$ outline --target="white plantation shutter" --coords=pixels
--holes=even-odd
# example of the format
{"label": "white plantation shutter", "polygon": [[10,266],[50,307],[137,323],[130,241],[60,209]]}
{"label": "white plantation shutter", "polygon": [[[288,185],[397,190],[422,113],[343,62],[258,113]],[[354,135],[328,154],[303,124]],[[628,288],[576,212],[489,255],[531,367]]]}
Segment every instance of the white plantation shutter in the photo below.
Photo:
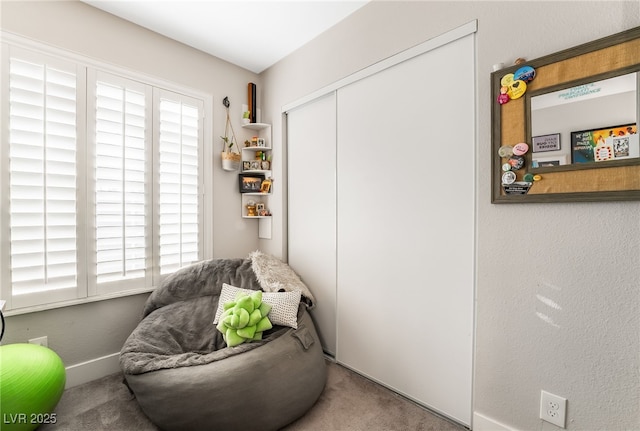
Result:
{"label": "white plantation shutter", "polygon": [[[0,43],[0,229],[0,294],[10,312],[20,313],[149,291],[174,270],[202,259],[204,246],[203,226],[204,172],[210,188],[212,172],[203,170],[204,138],[210,139],[211,125],[204,121],[205,104],[210,111],[210,97],[149,77],[100,63],[1,32],[3,39]],[[210,213],[212,204],[207,200],[206,212]],[[211,255],[210,239],[206,248]]]}
{"label": "white plantation shutter", "polygon": [[9,147],[8,151],[9,177],[10,278],[13,306],[26,306],[77,297],[78,293],[78,258],[77,205],[78,201],[77,154],[77,79],[74,65],[19,50],[13,50],[9,62]]}
{"label": "white plantation shutter", "polygon": [[[97,286],[103,285],[107,291],[122,290],[136,286],[140,287],[140,278],[146,286],[145,277],[150,276],[147,265],[150,236],[151,217],[147,197],[151,192],[149,159],[151,150],[150,129],[150,87],[136,82],[104,73],[98,72],[95,79],[89,79],[95,91],[95,119],[89,118],[94,129],[93,162],[94,223],[95,257],[95,282]],[[103,284],[110,282],[118,282],[111,286]]]}
{"label": "white plantation shutter", "polygon": [[201,187],[200,162],[203,143],[201,121],[203,107],[201,101],[166,91],[157,91],[156,95],[158,100],[159,133],[158,142],[158,180],[159,184],[158,199],[158,233],[160,274],[164,275],[186,265],[196,262],[201,259],[201,233],[199,216],[201,204]]}

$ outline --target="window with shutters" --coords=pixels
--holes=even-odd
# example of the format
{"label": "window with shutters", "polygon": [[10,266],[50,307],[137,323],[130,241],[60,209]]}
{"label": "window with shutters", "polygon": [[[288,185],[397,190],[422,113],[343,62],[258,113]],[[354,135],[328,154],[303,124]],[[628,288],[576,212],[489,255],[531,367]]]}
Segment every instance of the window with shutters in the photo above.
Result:
{"label": "window with shutters", "polygon": [[203,259],[203,177],[202,173],[204,100],[148,82],[138,76],[132,77],[33,50],[5,44],[3,48],[2,104],[3,142],[0,152],[1,173],[0,178],[0,231],[1,295],[10,310],[63,305],[131,292],[148,291],[174,270]]}
{"label": "window with shutters", "polygon": [[88,116],[89,144],[89,198],[91,210],[91,255],[94,261],[89,271],[90,277],[89,284],[91,292],[107,293],[116,290],[151,284],[151,272],[148,267],[152,255],[151,234],[152,201],[147,199],[152,189],[152,115],[150,107],[152,103],[152,87],[142,83],[104,72],[90,70],[88,82],[89,106],[93,106]]}
{"label": "window with shutters", "polygon": [[158,182],[159,186],[158,206],[159,212],[158,228],[160,267],[160,273],[164,275],[172,272],[188,263],[198,260],[200,247],[199,232],[199,184],[200,172],[198,134],[200,117],[197,102],[184,96],[164,91],[156,91],[155,95],[158,100],[159,134],[157,141],[159,158],[158,168],[159,176]]}

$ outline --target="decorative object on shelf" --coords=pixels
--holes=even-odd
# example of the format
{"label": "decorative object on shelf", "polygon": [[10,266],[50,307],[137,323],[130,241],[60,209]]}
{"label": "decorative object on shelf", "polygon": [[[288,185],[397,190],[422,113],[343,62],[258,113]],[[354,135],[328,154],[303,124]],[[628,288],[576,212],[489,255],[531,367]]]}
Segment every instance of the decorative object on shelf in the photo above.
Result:
{"label": "decorative object on shelf", "polygon": [[256,92],[257,94],[256,88],[256,84],[250,82],[248,85],[248,109],[250,114],[249,119],[250,117],[250,123],[257,123],[257,117],[256,115],[257,111],[256,106],[257,108]]}
{"label": "decorative object on shelf", "polygon": [[258,215],[256,211],[256,203],[253,201],[249,201],[246,206],[247,210],[247,216],[252,217],[254,217]]}
{"label": "decorative object on shelf", "polygon": [[270,193],[271,189],[272,182],[271,178],[266,178],[268,179],[263,180],[261,184],[260,191],[262,193]]}
{"label": "decorative object on shelf", "polygon": [[[243,111],[242,122],[242,124],[250,124],[251,121],[250,116],[250,111]],[[246,140],[245,143],[247,142]]]}
{"label": "decorative object on shelf", "polygon": [[[241,160],[241,155],[236,139],[232,124],[231,123],[229,111],[230,102],[227,96],[222,100],[226,110],[226,116],[225,135],[220,137],[224,143],[223,152],[221,153],[222,165],[223,170],[228,171],[234,171],[239,169]],[[238,152],[233,152],[233,148],[234,144]],[[229,132],[231,132],[231,136],[229,136]]]}
{"label": "decorative object on shelf", "polygon": [[260,174],[239,173],[239,185],[240,193],[260,193],[262,184],[265,179],[265,175]]}

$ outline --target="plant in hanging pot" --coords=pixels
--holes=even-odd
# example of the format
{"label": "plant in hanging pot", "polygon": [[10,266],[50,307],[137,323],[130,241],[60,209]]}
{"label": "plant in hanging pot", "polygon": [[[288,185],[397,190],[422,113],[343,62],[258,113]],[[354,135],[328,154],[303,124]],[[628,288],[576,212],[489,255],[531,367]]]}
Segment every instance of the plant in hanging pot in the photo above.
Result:
{"label": "plant in hanging pot", "polygon": [[233,146],[236,145],[234,139],[226,136],[221,136],[222,141],[223,139],[224,145],[223,152],[221,153],[222,161],[222,166],[224,170],[229,171],[233,171],[238,170],[240,165],[241,157],[240,153],[233,152]]}
{"label": "plant in hanging pot", "polygon": [[[236,142],[235,134],[230,119],[229,110],[230,102],[226,96],[223,100],[223,104],[226,109],[226,116],[225,135],[221,137],[223,144],[223,150],[221,154],[222,164],[222,168],[226,171],[234,171],[239,169],[241,160],[241,156],[239,148]],[[235,144],[237,152],[232,151]],[[229,131],[231,132],[231,136],[229,136]]]}

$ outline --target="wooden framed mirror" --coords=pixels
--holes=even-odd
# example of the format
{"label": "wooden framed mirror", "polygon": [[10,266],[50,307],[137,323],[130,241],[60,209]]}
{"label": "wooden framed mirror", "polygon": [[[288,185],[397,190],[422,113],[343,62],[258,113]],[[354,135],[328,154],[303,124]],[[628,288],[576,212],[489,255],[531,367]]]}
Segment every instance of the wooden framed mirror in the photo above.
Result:
{"label": "wooden framed mirror", "polygon": [[[638,131],[640,122],[640,26],[636,28],[544,57],[492,72],[492,203],[640,200],[640,141]],[[520,88],[509,87],[520,83]],[[529,68],[527,76],[522,72]],[[514,146],[517,154],[512,156]]]}

